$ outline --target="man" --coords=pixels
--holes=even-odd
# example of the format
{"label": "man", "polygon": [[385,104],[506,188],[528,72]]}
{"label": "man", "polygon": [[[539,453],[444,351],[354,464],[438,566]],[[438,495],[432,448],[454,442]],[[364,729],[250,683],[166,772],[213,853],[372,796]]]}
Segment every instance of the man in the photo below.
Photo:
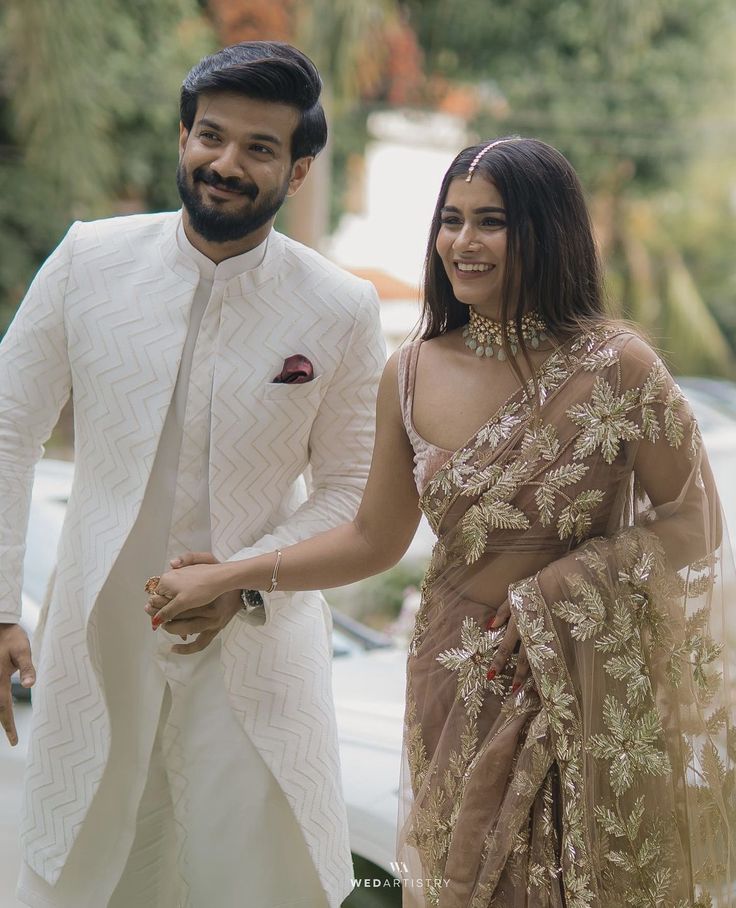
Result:
{"label": "man", "polygon": [[[374,290],[271,228],[285,197],[297,191],[327,137],[318,74],[310,60],[289,45],[251,42],[224,49],[195,66],[182,85],[178,183],[184,211],[76,224],[39,272],[0,348],[0,609],[1,717],[11,743],[16,743],[8,681],[15,667],[29,686],[36,677],[27,640],[19,626],[21,571],[33,467],[70,391],[75,397],[76,475],[58,553],[58,566],[33,649],[38,666],[22,831],[24,858],[18,892],[22,901],[38,908],[203,908],[337,906],[350,890],[350,863],[330,687],[330,617],[319,594],[263,594],[264,606],[244,608],[237,594],[222,597],[195,616],[203,633],[187,642],[152,630],[143,610],[146,578],[167,568],[169,558],[187,550],[212,552],[220,560],[269,551],[350,518],[356,510],[369,467],[377,381],[384,357]],[[311,492],[306,497],[302,475],[309,466]]]}

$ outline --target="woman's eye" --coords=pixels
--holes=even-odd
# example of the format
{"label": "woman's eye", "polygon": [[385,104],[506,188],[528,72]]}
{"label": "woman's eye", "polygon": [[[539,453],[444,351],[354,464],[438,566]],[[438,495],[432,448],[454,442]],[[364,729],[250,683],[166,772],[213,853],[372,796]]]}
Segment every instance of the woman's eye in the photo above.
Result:
{"label": "woman's eye", "polygon": [[487,227],[496,228],[500,228],[505,226],[505,221],[497,218],[486,218],[481,222],[483,227]]}
{"label": "woman's eye", "polygon": [[456,217],[452,216],[446,216],[442,218],[440,224],[445,225],[456,225],[460,223],[460,219]]}

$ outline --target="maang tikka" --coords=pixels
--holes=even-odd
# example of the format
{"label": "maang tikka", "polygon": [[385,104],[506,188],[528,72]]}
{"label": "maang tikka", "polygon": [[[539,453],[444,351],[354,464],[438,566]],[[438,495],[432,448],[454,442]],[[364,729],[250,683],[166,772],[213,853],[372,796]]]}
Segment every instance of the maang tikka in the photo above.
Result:
{"label": "maang tikka", "polygon": [[484,147],[475,157],[471,163],[468,170],[468,174],[466,178],[466,182],[471,182],[473,173],[482,157],[491,149],[498,145],[518,141],[520,137],[512,137],[495,140]]}

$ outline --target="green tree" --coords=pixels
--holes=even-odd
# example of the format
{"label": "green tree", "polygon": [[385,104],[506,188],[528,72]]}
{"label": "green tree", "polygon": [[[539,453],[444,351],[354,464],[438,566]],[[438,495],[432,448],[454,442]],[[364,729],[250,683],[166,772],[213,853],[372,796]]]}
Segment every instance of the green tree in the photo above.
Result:
{"label": "green tree", "polygon": [[4,249],[0,271],[0,332],[12,315],[31,276],[72,220],[178,205],[174,176],[177,152],[178,90],[182,75],[201,55],[215,48],[212,31],[193,0],[65,0],[64,4],[49,0],[6,0],[0,19],[2,66],[0,73],[0,140],[5,152],[0,163],[0,240]]}
{"label": "green tree", "polygon": [[[714,217],[709,220],[709,236],[673,216],[673,196],[679,196],[682,209],[692,208],[690,175],[698,160],[727,161],[736,135],[732,103],[734,84],[733,40],[736,35],[736,16],[728,0],[621,0],[606,4],[593,0],[467,0],[407,0],[427,57],[429,99],[442,79],[472,83],[478,103],[473,126],[482,137],[516,133],[538,136],[559,148],[571,159],[589,191],[617,313],[638,319],[671,354],[671,361],[679,370],[731,374],[733,353],[726,337],[734,338],[733,321],[728,325],[725,301],[734,282],[722,242],[715,254],[710,240],[718,233]],[[724,198],[731,189],[724,180],[710,189],[721,230],[734,220]],[[717,265],[719,285],[698,266],[702,254]]]}

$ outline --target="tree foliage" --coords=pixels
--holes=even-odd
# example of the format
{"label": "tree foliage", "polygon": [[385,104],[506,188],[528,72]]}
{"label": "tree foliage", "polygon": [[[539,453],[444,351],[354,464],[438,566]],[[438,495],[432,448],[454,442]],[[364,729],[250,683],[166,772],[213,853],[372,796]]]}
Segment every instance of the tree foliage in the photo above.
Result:
{"label": "tree foliage", "polygon": [[73,219],[168,207],[178,204],[174,177],[177,153],[178,91],[182,76],[201,55],[214,48],[213,34],[193,0],[65,0],[64,4],[49,0],[7,0],[0,15],[1,52],[0,87],[0,143],[4,150],[0,164],[0,241],[4,250],[0,272],[0,332],[11,316],[32,274]]}
{"label": "tree foliage", "polygon": [[520,132],[550,141],[571,159],[588,189],[616,313],[643,323],[680,370],[730,374],[736,340],[734,241],[736,237],[733,160],[736,13],[728,0],[479,0],[194,0],[4,0],[0,20],[0,334],[34,272],[72,220],[177,206],[175,181],[178,88],[184,72],[204,54],[233,41],[262,38],[293,41],[313,57],[324,74],[333,140],[302,193],[289,203],[291,229],[301,218],[308,242],[326,216],[311,217],[331,194],[334,220],[339,211],[346,174],[366,141],[365,118],[375,106],[401,104],[453,110],[466,117],[479,138]]}
{"label": "tree foliage", "polygon": [[570,158],[587,188],[608,273],[614,312],[638,320],[669,355],[670,363],[681,371],[732,374],[736,329],[732,303],[736,280],[732,255],[734,232],[732,147],[736,132],[732,98],[736,77],[732,48],[736,30],[736,14],[729,0],[618,0],[614,4],[588,0],[463,0],[407,0],[426,57],[428,101],[441,104],[449,85],[465,82],[472,86],[472,125],[481,138],[518,133],[548,140]]}
{"label": "tree foliage", "polygon": [[412,18],[425,51],[429,73],[482,84],[476,124],[484,136],[514,132],[543,137],[571,156],[589,187],[607,182],[618,163],[625,159],[634,166],[625,173],[644,186],[660,185],[672,176],[672,165],[679,165],[702,145],[705,103],[722,90],[727,49],[721,55],[713,53],[719,35],[733,28],[733,6],[726,0],[618,0],[612,4],[594,0],[462,0],[409,0]]}

